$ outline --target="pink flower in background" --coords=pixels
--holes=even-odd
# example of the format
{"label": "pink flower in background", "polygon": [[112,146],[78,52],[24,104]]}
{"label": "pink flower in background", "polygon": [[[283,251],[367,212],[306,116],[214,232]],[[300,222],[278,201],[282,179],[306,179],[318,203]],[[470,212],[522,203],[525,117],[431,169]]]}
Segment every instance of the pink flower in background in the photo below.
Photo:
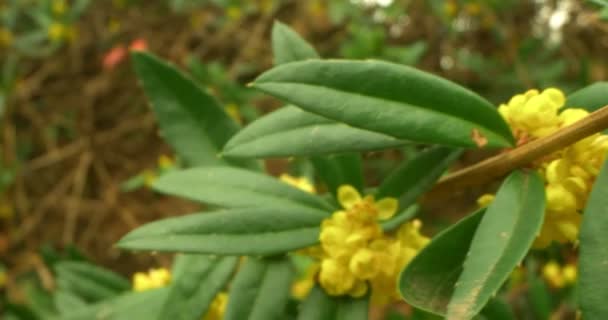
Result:
{"label": "pink flower in background", "polygon": [[125,56],[126,58],[127,51],[123,45],[119,45],[117,46],[116,46],[111,49],[104,55],[103,62],[102,62],[104,70],[111,70],[124,60]]}

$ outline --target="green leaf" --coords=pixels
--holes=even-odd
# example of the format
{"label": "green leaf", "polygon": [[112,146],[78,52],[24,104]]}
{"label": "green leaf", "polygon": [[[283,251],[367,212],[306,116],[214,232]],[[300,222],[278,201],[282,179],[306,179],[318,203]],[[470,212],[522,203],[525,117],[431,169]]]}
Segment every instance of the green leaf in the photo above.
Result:
{"label": "green leaf", "polygon": [[360,191],[363,191],[364,185],[364,180],[363,176],[361,158],[359,154],[343,154],[339,155],[322,157],[315,157],[311,158],[311,162],[313,165],[317,174],[325,184],[328,190],[335,196],[339,187],[342,185],[347,184],[351,185]]}
{"label": "green leaf", "polygon": [[264,174],[241,169],[226,167],[203,167],[171,172],[160,177],[153,185],[154,189],[161,192],[221,207],[234,208],[252,207],[275,208],[289,207],[304,212],[316,213],[320,215],[328,215],[333,211],[333,207],[316,195],[310,194]]}
{"label": "green leaf", "polygon": [[459,276],[473,237],[485,210],[483,209],[466,217],[435,236],[429,244],[420,251],[401,273],[399,281],[400,293],[406,302],[419,309],[436,314],[445,315],[447,310],[447,306],[452,295],[457,280]]}
{"label": "green leaf", "polygon": [[454,146],[475,147],[476,145],[471,136],[475,130],[487,138],[489,147],[501,147],[513,145],[513,138],[509,128],[493,106],[489,102],[463,87],[433,75],[405,66],[378,61],[318,60],[310,60],[282,65],[274,68],[258,77],[252,86],[306,110],[359,128],[389,135],[401,139],[419,142],[443,144]]}
{"label": "green leaf", "polygon": [[605,230],[608,230],[608,162],[605,162],[595,183],[584,211],[580,234],[579,279],[578,288],[578,300],[584,319],[601,319],[608,318],[608,285],[608,273],[606,272],[608,264],[608,234]]}
{"label": "green leaf", "polygon": [[444,147],[433,147],[419,153],[412,159],[404,163],[393,171],[382,183],[379,187],[376,196],[377,198],[390,197],[400,198],[400,207],[408,207],[415,202],[418,197],[428,190],[456,159],[462,154],[462,150]]}
{"label": "green leaf", "polygon": [[121,276],[110,271],[85,262],[77,262],[66,261],[55,264],[55,271],[57,274],[57,284],[59,289],[72,293],[90,302],[94,302],[106,299],[117,295],[122,292],[130,290],[131,286],[130,282]]}
{"label": "green leaf", "polygon": [[[190,166],[213,165],[225,165],[226,161],[218,157],[219,152],[232,135],[238,131],[239,127],[218,104],[214,98],[202,90],[190,79],[174,67],[150,54],[136,51],[132,56],[135,69],[145,92],[150,101],[161,129],[161,134],[183,160]],[[256,161],[248,160],[229,163],[250,168],[259,168]]]}
{"label": "green leaf", "polygon": [[139,292],[132,292],[89,306],[61,316],[59,319],[64,320],[87,320],[91,319],[100,320],[124,320],[155,319],[158,315],[168,294],[168,288],[161,288]]}
{"label": "green leaf", "polygon": [[404,223],[409,220],[417,214],[420,208],[417,204],[414,204],[397,213],[397,214],[388,220],[381,223],[382,228],[385,232],[389,232],[397,229]]}
{"label": "green leaf", "polygon": [[454,292],[449,304],[446,319],[451,320],[465,320],[473,318],[495,294],[513,270],[523,259],[539,232],[543,221],[545,206],[544,184],[536,172],[524,173],[515,170],[504,182],[498,192],[495,199],[487,209],[475,233],[460,276]]}
{"label": "green leaf", "polygon": [[57,290],[53,295],[55,307],[60,314],[64,314],[75,311],[80,308],[86,308],[87,306],[86,302],[76,295],[74,293],[62,290]]}
{"label": "green leaf", "polygon": [[302,110],[293,106],[287,106],[254,121],[235,135],[224,147],[223,156],[230,157],[259,158],[319,155],[337,153],[376,150],[397,147],[408,143],[390,136],[349,126]]}
{"label": "green leaf", "polygon": [[328,215],[318,215],[294,210],[290,207],[275,207],[271,208],[244,208],[194,214],[178,217],[169,218],[147,224],[132,231],[123,238],[117,245],[126,249],[182,252],[227,255],[272,255],[311,246],[318,242],[321,221]]}
{"label": "green leaf", "polygon": [[302,60],[319,58],[318,54],[312,46],[302,38],[293,30],[284,24],[278,21],[275,21],[272,30],[272,48],[275,65]]}
{"label": "green leaf", "polygon": [[302,304],[297,320],[335,320],[335,316],[338,305],[338,301],[327,294],[322,288],[317,285],[311,291]]}
{"label": "green leaf", "polygon": [[317,285],[313,288],[308,296],[303,303],[299,314],[297,320],[368,320],[369,296],[361,298],[339,297],[330,297],[322,288]]}
{"label": "green leaf", "polygon": [[367,320],[369,311],[369,296],[362,298],[340,298],[338,302],[338,306],[336,311],[335,320]]}
{"label": "green leaf", "polygon": [[221,258],[208,256],[196,255],[183,255],[178,257],[178,261],[175,266],[180,269],[178,277],[173,277],[169,290],[168,296],[160,313],[156,318],[160,320],[169,319],[192,320],[200,320],[207,313],[209,306],[219,292],[225,287],[226,283],[232,275],[238,261],[238,257],[225,257]]}
{"label": "green leaf", "polygon": [[480,315],[484,316],[487,320],[515,320],[515,317],[508,303],[498,298],[495,298],[490,300],[482,310]]}
{"label": "green leaf", "polygon": [[248,257],[246,261],[233,281],[229,294],[227,309],[223,319],[226,320],[267,320],[282,319],[283,313],[287,304],[294,271],[288,258],[284,256],[283,257],[260,259]]}
{"label": "green leaf", "polygon": [[565,105],[566,107],[575,108],[582,108],[592,112],[604,106],[608,105],[608,82],[597,82],[574,92],[568,96]]}

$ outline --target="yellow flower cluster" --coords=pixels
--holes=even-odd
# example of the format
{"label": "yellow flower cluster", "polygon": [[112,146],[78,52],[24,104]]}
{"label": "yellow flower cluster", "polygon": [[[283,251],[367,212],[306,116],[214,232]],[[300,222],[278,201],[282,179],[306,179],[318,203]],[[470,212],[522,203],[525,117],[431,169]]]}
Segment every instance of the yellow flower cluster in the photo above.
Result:
{"label": "yellow flower cluster", "polygon": [[283,174],[278,178],[282,181],[297,188],[309,193],[316,193],[316,189],[306,177],[295,177],[288,174]]}
{"label": "yellow flower cluster", "polygon": [[[535,243],[535,247],[540,248],[548,246],[553,240],[562,243],[575,243],[577,240],[582,211],[593,183],[605,158],[608,147],[608,136],[598,133],[582,140],[564,149],[554,153],[534,164],[544,178],[546,192],[547,204],[544,223],[540,234]],[[564,127],[568,126],[587,116],[588,112],[583,109],[566,109],[560,112],[565,102],[565,95],[559,90],[552,87],[541,92],[534,90],[530,90],[523,94],[516,95],[506,104],[501,105],[498,110],[503,117],[511,127],[520,145],[531,140],[549,135]]]}
{"label": "yellow flower cluster", "polygon": [[577,270],[576,266],[572,264],[568,264],[562,267],[556,261],[551,261],[544,265],[542,271],[542,275],[545,280],[553,287],[558,288],[562,288],[566,286],[572,285],[576,282],[577,274]]}
{"label": "yellow flower cluster", "polygon": [[224,292],[219,292],[214,299],[210,305],[207,313],[203,316],[202,320],[220,320],[222,319],[226,309],[228,299],[228,295]]}
{"label": "yellow flower cluster", "polygon": [[166,268],[162,268],[148,270],[148,273],[138,272],[133,275],[133,290],[139,292],[162,287],[168,285],[171,280],[171,274]]}
{"label": "yellow flower cluster", "polygon": [[338,189],[338,199],[344,210],[335,211],[332,216],[322,222],[320,240],[322,251],[320,255],[320,266],[318,281],[328,294],[336,296],[347,295],[354,297],[359,297],[365,295],[371,286],[371,299],[374,304],[386,304],[398,298],[396,283],[399,272],[417,253],[430,240],[419,233],[421,222],[417,220],[402,226],[394,236],[385,235],[378,221],[388,219],[394,215],[398,206],[398,201],[393,198],[385,198],[376,202],[372,196],[361,197],[358,191],[351,186],[343,185]]}

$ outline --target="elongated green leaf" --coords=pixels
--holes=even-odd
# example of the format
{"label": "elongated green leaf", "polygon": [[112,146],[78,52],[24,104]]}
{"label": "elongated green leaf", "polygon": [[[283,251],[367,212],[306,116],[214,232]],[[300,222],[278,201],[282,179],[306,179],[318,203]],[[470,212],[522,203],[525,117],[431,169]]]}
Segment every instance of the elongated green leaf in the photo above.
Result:
{"label": "elongated green leaf", "polygon": [[[152,106],[161,129],[161,133],[168,143],[175,149],[177,153],[190,166],[207,165],[223,165],[227,163],[217,156],[219,152],[232,135],[238,131],[238,126],[217,103],[214,98],[203,91],[190,79],[173,67],[150,54],[141,52],[135,52],[132,60],[139,78]],[[244,160],[230,163],[251,168],[258,168],[257,164],[251,160]]]}
{"label": "elongated green leaf", "polygon": [[601,319],[608,318],[608,285],[608,272],[606,272],[608,267],[608,195],[608,162],[606,162],[603,167],[595,183],[589,199],[583,216],[583,220],[580,233],[579,281],[578,290],[580,308],[584,319]]}
{"label": "elongated green leaf", "polygon": [[462,266],[464,262],[476,229],[483,215],[484,210],[479,210],[443,231],[434,237],[428,245],[420,251],[401,273],[399,283],[400,292],[405,301],[415,307],[434,314],[445,315],[447,310],[447,306],[452,295],[457,280],[462,271]]}
{"label": "elongated green leaf", "polygon": [[404,209],[399,212],[394,216],[388,220],[381,223],[382,228],[385,232],[389,232],[394,230],[401,226],[401,225],[415,216],[418,212],[420,208],[416,203]]}
{"label": "elongated green leaf", "polygon": [[86,302],[82,299],[76,295],[74,293],[62,290],[58,290],[53,294],[54,304],[55,302],[55,307],[60,314],[64,314],[69,313],[81,308],[86,308],[87,306]]}
{"label": "elongated green leaf", "polygon": [[376,195],[378,198],[389,197],[394,197],[399,198],[401,207],[408,207],[415,202],[418,197],[428,190],[456,159],[461,155],[462,150],[444,147],[434,147],[423,151],[414,158],[406,162],[391,173],[383,182],[379,187]]}
{"label": "elongated green leaf", "polygon": [[170,286],[168,296],[160,313],[156,318],[159,320],[171,319],[190,320],[200,320],[206,313],[209,306],[215,297],[225,286],[232,274],[238,261],[238,257],[224,257],[222,258],[198,255],[185,255],[179,257],[180,271],[179,277],[174,277]]}
{"label": "elongated green leaf", "polygon": [[57,276],[57,285],[62,290],[73,293],[77,296],[85,299],[90,302],[94,302],[113,297],[124,291],[130,290],[131,285],[128,280],[110,271],[85,262],[76,262],[66,261],[55,264],[55,269]]}
{"label": "elongated green leaf", "polygon": [[101,320],[124,320],[155,319],[160,311],[162,306],[168,295],[168,288],[161,288],[139,292],[131,292],[84,308],[78,309],[67,314],[62,314],[58,319],[65,320],[86,320],[90,319]]}
{"label": "elongated green leaf", "polygon": [[481,312],[480,316],[484,316],[484,319],[491,320],[515,320],[515,316],[508,303],[498,298],[494,298],[489,301],[486,305]]}
{"label": "elongated green leaf", "polygon": [[241,255],[272,255],[311,246],[317,243],[321,221],[327,216],[300,212],[289,207],[283,208],[265,208],[235,209],[193,214],[156,221],[143,226],[132,231],[123,238],[117,245],[122,248],[129,249],[214,254]]}
{"label": "elongated green leaf", "polygon": [[272,31],[272,47],[275,65],[302,60],[319,58],[318,54],[312,46],[302,38],[293,30],[284,24],[275,20]]}
{"label": "elongated green leaf", "polygon": [[320,157],[313,157],[311,160],[317,174],[326,185],[328,190],[335,196],[340,185],[346,184],[351,185],[360,191],[363,191],[364,185],[364,180],[363,176],[361,158],[359,154],[344,154],[340,155]]}
{"label": "elongated green leaf", "polygon": [[487,209],[475,233],[460,276],[448,308],[446,320],[466,320],[474,317],[497,291],[513,270],[523,259],[539,232],[543,221],[545,205],[544,183],[536,173],[523,173],[519,171],[515,171],[508,177],[499,190],[495,199]]}
{"label": "elongated green leaf", "polygon": [[161,192],[203,202],[212,205],[231,208],[254,207],[288,207],[296,209],[302,212],[314,212],[328,215],[333,211],[332,207],[318,196],[305,192],[264,174],[241,169],[225,167],[207,167],[203,168],[196,168],[173,172],[161,176],[152,187]]}
{"label": "elongated green leaf", "polygon": [[293,106],[286,106],[255,121],[235,135],[224,147],[223,155],[227,157],[243,157],[258,158],[317,155],[348,152],[377,150],[396,147],[405,144],[406,142],[387,135],[352,127],[299,109]]}
{"label": "elongated green leaf", "polygon": [[582,108],[587,110],[591,112],[596,110],[604,106],[608,105],[608,82],[598,82],[571,93],[567,98],[565,105],[567,107]]}
{"label": "elongated green leaf", "polygon": [[299,314],[297,320],[335,320],[335,316],[338,305],[337,299],[333,298],[326,294],[324,290],[317,285],[311,291],[303,303]]}
{"label": "elongated green leaf", "polygon": [[502,147],[512,145],[513,138],[509,128],[493,106],[487,101],[467,89],[443,79],[406,66],[377,61],[308,60],[308,61],[289,63],[273,68],[256,79],[253,86],[308,111],[360,128],[389,135],[401,139],[419,142],[444,144],[453,146],[470,147],[477,146],[471,135],[478,133],[487,139],[487,147]]}
{"label": "elongated green leaf", "polygon": [[294,272],[289,259],[283,256],[278,258],[258,259],[249,257],[238,273],[233,282],[230,289],[227,309],[223,320],[267,320],[282,319],[283,313],[288,300],[290,287]]}
{"label": "elongated green leaf", "polygon": [[336,320],[368,320],[369,297],[364,297],[362,298],[341,298],[338,300],[338,304],[335,317]]}

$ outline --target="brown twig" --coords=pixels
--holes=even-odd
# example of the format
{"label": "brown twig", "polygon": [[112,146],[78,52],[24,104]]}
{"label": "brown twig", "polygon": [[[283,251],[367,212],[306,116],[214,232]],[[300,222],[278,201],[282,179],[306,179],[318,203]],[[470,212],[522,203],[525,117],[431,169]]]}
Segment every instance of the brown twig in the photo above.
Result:
{"label": "brown twig", "polygon": [[524,166],[539,158],[564,148],[584,138],[608,128],[608,105],[600,109],[595,111],[585,118],[549,136],[534,140],[519,147],[485,160],[474,165],[451,174],[439,181],[437,185],[429,192],[435,196],[468,187],[484,184],[502,176],[513,170]]}
{"label": "brown twig", "polygon": [[65,226],[63,236],[63,243],[67,245],[73,243],[79,212],[80,202],[87,180],[87,176],[93,157],[91,153],[87,152],[82,155],[79,162],[73,182],[72,196],[78,201],[69,201],[66,214]]}

